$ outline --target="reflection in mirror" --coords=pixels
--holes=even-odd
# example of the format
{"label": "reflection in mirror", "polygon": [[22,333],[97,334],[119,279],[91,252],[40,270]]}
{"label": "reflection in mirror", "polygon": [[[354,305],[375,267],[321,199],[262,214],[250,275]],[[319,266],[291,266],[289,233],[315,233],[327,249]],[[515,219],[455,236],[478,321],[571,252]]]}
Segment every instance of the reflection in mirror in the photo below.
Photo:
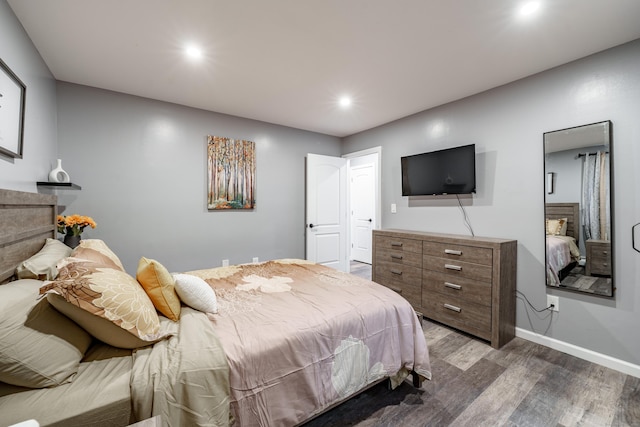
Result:
{"label": "reflection in mirror", "polygon": [[611,149],[611,121],[606,121],[588,125],[544,133],[545,163],[545,216],[546,244],[546,286],[611,297],[614,289],[613,276],[612,250],[611,179],[612,174]]}

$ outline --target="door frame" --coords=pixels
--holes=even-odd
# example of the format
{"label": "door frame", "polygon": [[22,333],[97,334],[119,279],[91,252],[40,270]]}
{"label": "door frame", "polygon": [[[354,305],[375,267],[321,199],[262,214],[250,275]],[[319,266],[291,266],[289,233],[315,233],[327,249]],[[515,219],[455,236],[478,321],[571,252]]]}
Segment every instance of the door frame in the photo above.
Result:
{"label": "door frame", "polygon": [[[382,159],[382,146],[378,146],[372,148],[345,154],[341,156],[349,160],[360,157],[371,155],[373,154],[377,156],[375,172],[376,172],[375,183],[376,188],[374,189],[375,199],[374,203],[375,209],[375,220],[372,226],[372,230],[379,229],[381,228],[382,213],[381,192],[381,177],[382,167],[381,163]],[[352,237],[350,232],[352,225],[352,216],[349,214],[349,222],[348,229],[347,250],[349,254],[351,253]],[[348,207],[351,211],[350,201],[351,187],[350,165],[347,166],[348,174],[347,178],[348,186]],[[351,256],[349,256],[350,261]]]}

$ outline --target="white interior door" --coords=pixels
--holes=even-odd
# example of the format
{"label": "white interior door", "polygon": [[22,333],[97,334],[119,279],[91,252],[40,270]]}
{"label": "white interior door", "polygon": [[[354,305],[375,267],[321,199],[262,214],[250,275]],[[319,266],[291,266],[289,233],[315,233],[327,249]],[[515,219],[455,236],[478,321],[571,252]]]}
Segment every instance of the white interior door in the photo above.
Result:
{"label": "white interior door", "polygon": [[372,231],[375,220],[375,171],[373,163],[350,167],[351,182],[351,248],[351,259],[353,260],[371,264],[372,260]]}
{"label": "white interior door", "polygon": [[349,266],[347,249],[348,231],[347,165],[348,159],[314,154],[307,154],[306,201],[306,255],[307,259],[345,272],[349,272]]}

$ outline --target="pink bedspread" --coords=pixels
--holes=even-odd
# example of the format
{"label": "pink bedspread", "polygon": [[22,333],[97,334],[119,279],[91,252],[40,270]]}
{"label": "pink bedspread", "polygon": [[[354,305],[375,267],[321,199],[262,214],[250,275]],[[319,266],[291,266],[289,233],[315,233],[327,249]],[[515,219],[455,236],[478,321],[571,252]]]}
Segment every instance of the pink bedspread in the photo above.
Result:
{"label": "pink bedspread", "polygon": [[393,385],[397,385],[413,370],[426,379],[431,377],[428,352],[421,325],[409,303],[393,291],[367,280],[302,260],[280,260],[261,263],[188,272],[206,280],[215,290],[218,298],[219,314],[209,315],[229,362],[229,380],[231,391],[231,410],[237,425],[295,425],[383,377],[391,377]]}
{"label": "pink bedspread", "polygon": [[554,236],[546,235],[547,255],[547,284],[551,286],[560,286],[559,272],[573,261],[579,259],[579,250],[576,245],[575,241],[572,237],[564,236]]}

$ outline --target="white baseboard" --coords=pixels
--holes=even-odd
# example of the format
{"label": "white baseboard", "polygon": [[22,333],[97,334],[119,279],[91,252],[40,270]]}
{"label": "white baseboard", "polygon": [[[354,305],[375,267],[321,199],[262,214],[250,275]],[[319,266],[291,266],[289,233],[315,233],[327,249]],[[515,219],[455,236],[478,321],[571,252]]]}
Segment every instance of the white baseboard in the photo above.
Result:
{"label": "white baseboard", "polygon": [[625,374],[640,378],[640,366],[625,361],[568,343],[552,338],[548,337],[520,328],[516,328],[516,336],[536,343],[571,355],[621,372]]}

